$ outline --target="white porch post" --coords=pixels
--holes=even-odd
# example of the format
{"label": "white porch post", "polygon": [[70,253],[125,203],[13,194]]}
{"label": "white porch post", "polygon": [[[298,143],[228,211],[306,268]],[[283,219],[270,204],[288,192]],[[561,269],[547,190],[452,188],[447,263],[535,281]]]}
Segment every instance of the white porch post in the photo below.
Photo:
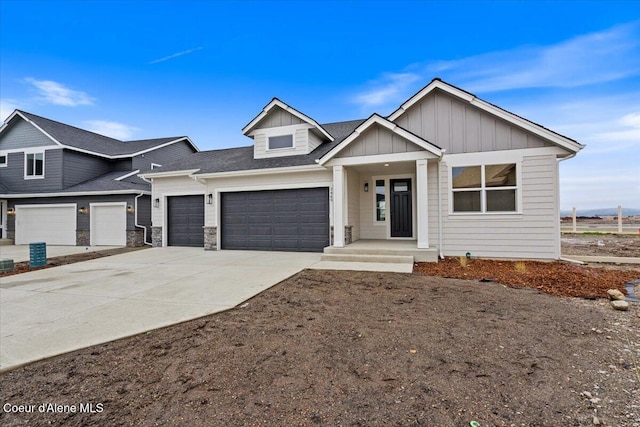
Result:
{"label": "white porch post", "polygon": [[345,247],[344,234],[344,230],[345,222],[344,218],[345,196],[344,192],[345,182],[345,171],[343,166],[339,165],[333,167],[333,195],[334,219],[333,223],[334,227],[333,247]]}
{"label": "white porch post", "polygon": [[422,249],[429,248],[428,235],[428,179],[427,174],[428,170],[427,166],[429,162],[425,159],[416,160],[416,185],[417,199],[416,197],[417,207],[416,211],[417,217],[417,248]]}

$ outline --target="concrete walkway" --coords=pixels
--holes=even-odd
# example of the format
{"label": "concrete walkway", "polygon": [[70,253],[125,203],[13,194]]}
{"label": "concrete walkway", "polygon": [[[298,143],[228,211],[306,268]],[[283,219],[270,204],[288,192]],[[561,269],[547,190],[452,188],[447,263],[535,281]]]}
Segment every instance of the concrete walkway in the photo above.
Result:
{"label": "concrete walkway", "polygon": [[0,372],[31,362],[63,353],[226,310],[237,305],[320,260],[320,254],[240,251],[204,251],[199,248],[170,248],[155,248],[11,276],[0,279]]}
{"label": "concrete walkway", "polygon": [[600,256],[590,256],[568,255],[564,255],[563,258],[590,263],[603,263],[626,264],[640,264],[640,257],[622,257]]}
{"label": "concrete walkway", "polygon": [[[118,246],[61,246],[47,245],[46,248],[48,258],[59,256],[68,255],[87,252],[91,252],[118,248]],[[29,245],[8,245],[6,246],[0,246],[0,259],[11,259],[15,262],[29,261],[30,257],[29,250]]]}

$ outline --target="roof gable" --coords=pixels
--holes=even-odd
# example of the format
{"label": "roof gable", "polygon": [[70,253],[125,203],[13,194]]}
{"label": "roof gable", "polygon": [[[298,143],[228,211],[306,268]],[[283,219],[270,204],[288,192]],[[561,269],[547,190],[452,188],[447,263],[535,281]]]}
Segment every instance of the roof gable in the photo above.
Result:
{"label": "roof gable", "polygon": [[200,151],[187,136],[141,140],[126,142],[82,129],[19,110],[15,110],[5,121],[0,128],[0,135],[7,130],[11,121],[21,119],[30,124],[50,139],[57,145],[68,149],[89,154],[112,159],[121,158],[128,158],[164,147],[182,141],[188,142],[195,151]]}
{"label": "roof gable", "polygon": [[486,112],[522,129],[565,149],[573,153],[580,151],[584,146],[576,141],[552,131],[538,124],[519,116],[481,99],[470,93],[443,81],[439,78],[435,78],[426,86],[406,101],[396,110],[392,114],[387,117],[390,121],[394,122],[412,108],[411,107],[436,90],[440,90],[460,100],[461,102],[470,104],[481,110]]}
{"label": "roof gable", "polygon": [[333,136],[323,128],[323,127],[310,117],[291,107],[277,98],[273,98],[263,109],[263,110],[242,129],[243,134],[248,136],[250,132],[254,130],[260,122],[275,111],[283,110],[299,120],[300,120],[300,123],[306,123],[312,126],[320,134],[330,141],[334,140]]}
{"label": "roof gable", "polygon": [[[433,144],[380,116],[375,113],[356,128],[351,134],[327,153],[320,159],[320,165],[323,165],[356,141],[369,130],[379,126],[383,129],[387,130],[389,134],[398,136],[402,139],[411,143],[423,150],[429,152],[435,156],[441,157],[443,153],[441,149]],[[415,151],[415,149],[408,147],[401,151]],[[389,151],[394,152],[393,146]]]}

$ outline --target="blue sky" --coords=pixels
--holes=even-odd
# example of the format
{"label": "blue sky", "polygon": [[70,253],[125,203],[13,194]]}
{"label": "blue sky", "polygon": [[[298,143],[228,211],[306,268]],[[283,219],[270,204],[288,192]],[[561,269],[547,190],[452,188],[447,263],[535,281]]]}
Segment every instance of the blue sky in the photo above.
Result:
{"label": "blue sky", "polygon": [[385,115],[437,76],[484,99],[588,145],[577,157],[561,164],[561,208],[596,208],[617,206],[640,208],[640,1],[632,1],[252,1],[58,1],[0,0],[0,113],[3,119],[16,108],[124,140],[187,135],[203,150],[251,144],[240,130],[275,96],[322,123],[368,117],[373,112]]}

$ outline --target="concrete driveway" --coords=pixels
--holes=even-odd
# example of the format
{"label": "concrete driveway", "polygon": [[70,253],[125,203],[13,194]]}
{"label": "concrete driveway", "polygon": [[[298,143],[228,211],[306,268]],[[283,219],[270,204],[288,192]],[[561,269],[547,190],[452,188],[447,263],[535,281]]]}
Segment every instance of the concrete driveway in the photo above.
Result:
{"label": "concrete driveway", "polygon": [[31,362],[63,353],[226,310],[237,305],[320,260],[320,254],[240,251],[204,251],[200,248],[170,248],[155,248],[11,276],[0,279],[0,372]]}

